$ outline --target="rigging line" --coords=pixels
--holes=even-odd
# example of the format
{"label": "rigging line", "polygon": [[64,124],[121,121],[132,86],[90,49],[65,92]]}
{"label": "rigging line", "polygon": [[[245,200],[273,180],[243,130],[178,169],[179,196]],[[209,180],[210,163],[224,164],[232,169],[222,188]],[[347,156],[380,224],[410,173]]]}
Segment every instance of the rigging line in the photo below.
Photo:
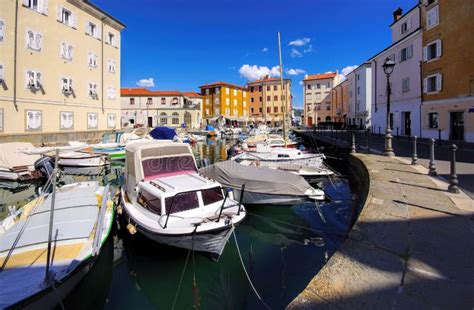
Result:
{"label": "rigging line", "polygon": [[257,297],[267,309],[271,309],[264,301],[259,294],[253,284],[248,274],[243,261],[235,233],[235,229],[234,228],[233,233],[234,239],[239,257],[244,271],[247,278],[253,290]]}
{"label": "rigging line", "polygon": [[52,287],[56,297],[57,297],[59,304],[62,310],[65,310],[65,307],[59,294],[57,291],[57,290],[54,284],[54,279],[52,279],[51,284]]}
{"label": "rigging line", "polygon": [[182,272],[180,278],[177,291],[175,295],[174,300],[172,305],[172,309],[174,310],[176,305],[176,303],[180,290],[182,282],[186,269],[188,262],[192,249],[189,249],[186,259],[184,267]]}

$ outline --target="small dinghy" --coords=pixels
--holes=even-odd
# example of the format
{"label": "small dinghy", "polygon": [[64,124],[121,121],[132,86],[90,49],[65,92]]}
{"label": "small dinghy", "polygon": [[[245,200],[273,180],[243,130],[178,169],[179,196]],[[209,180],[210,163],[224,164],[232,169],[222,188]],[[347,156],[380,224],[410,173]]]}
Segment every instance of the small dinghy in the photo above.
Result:
{"label": "small dinghy", "polygon": [[268,204],[291,205],[306,200],[320,201],[325,199],[325,195],[323,191],[312,187],[304,178],[292,173],[263,167],[246,166],[230,160],[217,163],[200,169],[199,173],[222,184],[224,186],[232,188],[235,194],[235,199],[241,199],[241,187],[245,184],[245,190],[242,202],[245,204]]}
{"label": "small dinghy", "polygon": [[126,185],[121,188],[121,202],[122,208],[118,212],[123,212],[125,219],[128,223],[127,228],[131,234],[138,232],[155,241],[172,246],[208,253],[216,259],[220,256],[235,226],[244,220],[246,212],[241,203],[230,198],[229,192],[224,190],[219,183],[199,175],[194,157],[189,144],[164,142],[133,143],[126,146]]}
{"label": "small dinghy", "polygon": [[0,222],[0,308],[12,307],[17,308],[29,307],[39,309],[50,309],[56,307],[70,293],[92,266],[112,227],[114,211],[112,202],[108,197],[108,187],[100,187],[97,182],[85,182],[66,185],[50,194],[35,199]]}

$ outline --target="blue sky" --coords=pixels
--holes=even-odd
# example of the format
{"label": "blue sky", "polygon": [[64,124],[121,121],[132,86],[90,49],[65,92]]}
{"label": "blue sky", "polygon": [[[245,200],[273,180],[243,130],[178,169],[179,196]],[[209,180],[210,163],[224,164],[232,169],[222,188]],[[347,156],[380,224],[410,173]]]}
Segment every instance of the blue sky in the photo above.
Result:
{"label": "blue sky", "polygon": [[391,36],[389,26],[393,20],[392,13],[398,6],[407,12],[418,0],[184,0],[94,0],[93,2],[126,24],[127,28],[122,33],[122,87],[140,87],[136,84],[147,85],[151,77],[155,85],[149,89],[166,90],[199,91],[198,85],[219,80],[242,85],[249,79],[266,72],[275,73],[278,64],[277,31],[281,31],[284,78],[291,78],[295,106],[302,106],[302,88],[299,83],[305,75],[338,70],[361,63],[391,43]]}

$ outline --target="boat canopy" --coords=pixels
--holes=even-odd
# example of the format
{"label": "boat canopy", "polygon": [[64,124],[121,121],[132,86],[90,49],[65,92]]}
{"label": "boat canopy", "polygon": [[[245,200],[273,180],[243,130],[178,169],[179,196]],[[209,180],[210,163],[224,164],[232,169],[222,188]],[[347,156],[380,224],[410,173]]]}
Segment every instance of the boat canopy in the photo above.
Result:
{"label": "boat canopy", "polygon": [[0,144],[0,168],[12,169],[16,167],[23,167],[34,166],[35,161],[39,159],[41,155],[35,154],[26,154],[21,151],[34,148],[32,144],[27,142],[13,142],[11,143],[4,143]]}
{"label": "boat canopy", "polygon": [[152,130],[149,133],[152,138],[159,140],[173,140],[177,134],[175,130],[175,129],[167,127],[157,127]]}
{"label": "boat canopy", "polygon": [[205,176],[214,180],[220,183],[225,187],[240,188],[245,184],[245,191],[258,193],[262,193],[284,195],[294,195],[298,196],[305,195],[305,191],[313,189],[304,178],[293,173],[269,168],[242,165],[234,161],[228,160],[211,165],[200,169],[199,172]]}
{"label": "boat canopy", "polygon": [[131,192],[138,181],[154,179],[160,176],[167,176],[190,172],[196,172],[197,168],[192,151],[188,144],[183,143],[165,142],[151,141],[149,142],[140,142],[128,144],[125,149],[126,151],[126,167],[127,191]]}

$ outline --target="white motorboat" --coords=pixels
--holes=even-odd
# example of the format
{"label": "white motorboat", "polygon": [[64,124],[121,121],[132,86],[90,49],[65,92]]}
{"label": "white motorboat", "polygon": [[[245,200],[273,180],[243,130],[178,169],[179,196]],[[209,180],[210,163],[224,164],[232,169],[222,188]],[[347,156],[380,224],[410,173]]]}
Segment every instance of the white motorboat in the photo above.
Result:
{"label": "white motorboat", "polygon": [[35,162],[40,159],[40,155],[36,154],[26,154],[21,151],[25,149],[32,148],[34,147],[31,143],[23,142],[14,142],[10,143],[6,143],[0,144],[0,180],[17,181],[24,181],[39,178],[43,175],[37,171],[36,172]]}
{"label": "white motorboat", "polygon": [[60,153],[59,158],[59,165],[63,166],[76,167],[98,167],[106,165],[108,162],[108,157],[104,155],[87,153],[85,152],[66,152],[64,153]]}
{"label": "white motorboat", "polygon": [[[292,173],[263,167],[254,167],[241,165],[233,161],[223,161],[200,169],[199,173],[209,178],[217,181],[223,185],[232,188],[236,199],[243,198],[242,202],[246,204],[266,204],[291,205],[306,200],[320,201],[325,199],[325,195],[323,191],[312,187],[301,177]],[[242,198],[241,188],[245,183],[245,190]]]}
{"label": "white motorboat", "polygon": [[313,167],[321,167],[322,163],[325,158],[324,154],[303,153],[301,150],[289,148],[272,148],[267,145],[257,144],[257,152],[246,152],[236,155],[232,159],[237,161],[244,160],[259,162],[259,165],[265,165],[265,163],[289,163],[302,164]]}
{"label": "white motorboat", "polygon": [[126,146],[126,185],[121,188],[121,210],[128,224],[127,228],[132,234],[138,231],[150,239],[168,245],[208,253],[215,257],[220,256],[231,233],[236,225],[243,221],[246,215],[246,210],[240,203],[232,199],[219,183],[199,175],[194,157],[188,144],[181,143],[149,142],[150,143],[131,144]]}
{"label": "white motorboat", "polygon": [[71,292],[92,267],[112,228],[114,212],[112,202],[108,197],[108,188],[100,187],[97,182],[84,182],[66,185],[59,189],[53,194],[38,197],[0,222],[0,308],[15,308],[54,309]]}
{"label": "white motorboat", "polygon": [[333,171],[325,166],[323,162],[320,166],[313,166],[302,163],[287,162],[269,161],[243,160],[239,160],[238,162],[243,165],[264,167],[290,172],[306,178],[317,178],[330,176],[335,174]]}

